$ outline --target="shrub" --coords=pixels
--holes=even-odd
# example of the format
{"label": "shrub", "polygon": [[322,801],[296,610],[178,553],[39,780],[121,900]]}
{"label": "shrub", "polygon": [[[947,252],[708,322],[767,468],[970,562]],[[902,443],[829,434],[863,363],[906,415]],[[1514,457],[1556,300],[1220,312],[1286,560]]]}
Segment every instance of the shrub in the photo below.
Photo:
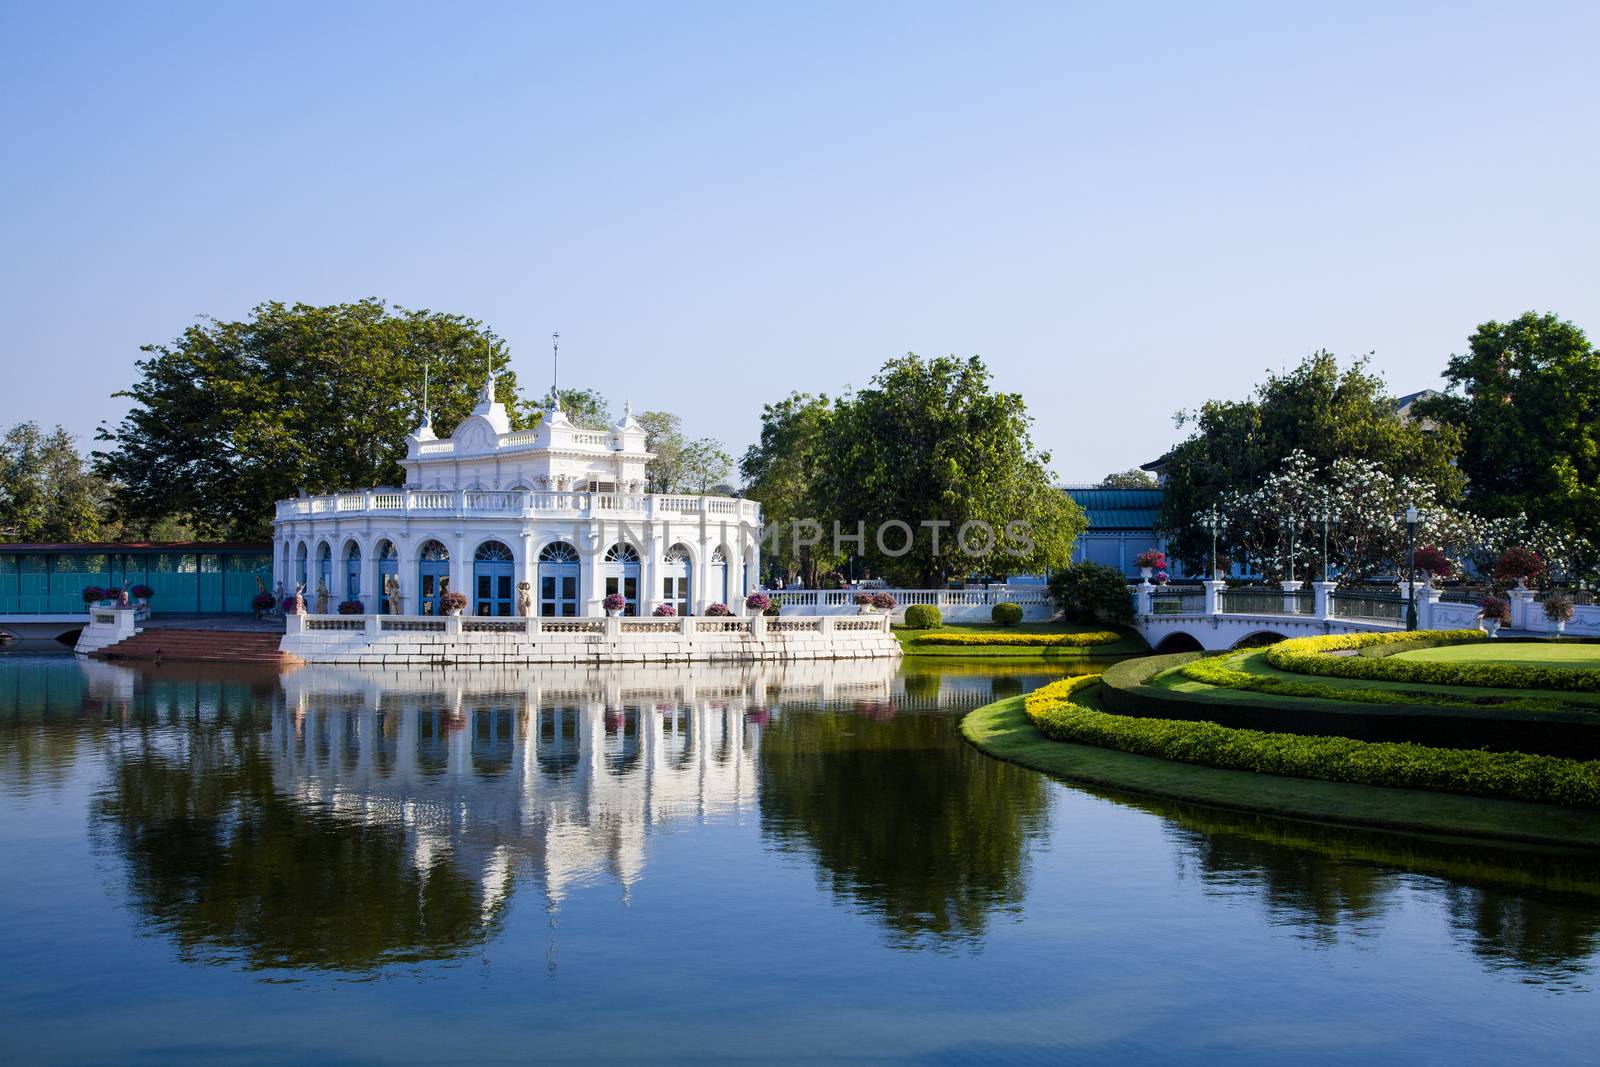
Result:
{"label": "shrub", "polygon": [[1483,599],[1479,605],[1479,617],[1486,621],[1493,620],[1503,625],[1510,625],[1512,618],[1510,603],[1501,597],[1490,596]]}
{"label": "shrub", "polygon": [[1134,562],[1136,567],[1145,568],[1151,568],[1155,570],[1165,570],[1167,566],[1167,558],[1165,552],[1158,550],[1147,550],[1137,555]]}
{"label": "shrub", "polygon": [[1513,546],[1505,550],[1496,562],[1494,572],[1496,578],[1503,581],[1535,580],[1545,572],[1546,566],[1541,556],[1533,550],[1525,547]]}
{"label": "shrub", "polygon": [[154,590],[147,585],[141,584],[131,587],[129,591],[130,596],[140,599],[150,599],[154,594]]}
{"label": "shrub", "polygon": [[357,600],[344,600],[338,606],[338,613],[342,615],[363,615],[365,610],[361,601]]}
{"label": "shrub", "polygon": [[454,591],[444,592],[441,598],[441,604],[446,612],[456,612],[465,610],[469,601],[465,594]]}
{"label": "shrub", "polygon": [[770,598],[761,592],[751,592],[746,599],[746,607],[752,610],[764,613],[772,606],[772,602]]}
{"label": "shrub", "polygon": [[875,608],[886,611],[892,611],[897,605],[897,600],[893,595],[887,592],[879,592],[872,595],[872,603]]}
{"label": "shrub", "polygon": [[1098,681],[1093,675],[1051,683],[1024,697],[1025,714],[1046,737],[1058,741],[1091,745],[1181,762],[1252,772],[1600,809],[1600,761],[1580,761],[1548,756],[1432,747],[1410,743],[1380,742],[1227,728],[1215,723],[1123,716],[1092,710],[1073,701],[1073,695]]}
{"label": "shrub", "polygon": [[106,592],[103,588],[96,586],[86,586],[82,591],[82,599],[85,604],[92,604],[106,598]]}
{"label": "shrub", "polygon": [[1552,594],[1543,601],[1543,611],[1546,619],[1552,622],[1568,622],[1574,617],[1574,605],[1571,599],[1561,594]]}
{"label": "shrub", "polygon": [[933,629],[942,625],[942,616],[937,606],[917,604],[908,606],[905,611],[905,626],[910,629]]}
{"label": "shrub", "polygon": [[1009,627],[1019,624],[1022,620],[1023,610],[1020,605],[1009,602],[1002,602],[994,605],[991,611],[991,620],[996,626]]}
{"label": "shrub", "polygon": [[1090,562],[1068,565],[1051,576],[1048,587],[1051,595],[1059,608],[1069,616],[1082,620],[1103,619],[1114,622],[1131,621],[1134,609],[1124,575],[1114,568]]}
{"label": "shrub", "polygon": [[609,612],[614,611],[622,611],[626,606],[626,599],[621,593],[613,593],[608,595],[603,599],[602,603],[603,609]]}
{"label": "shrub", "polygon": [[657,606],[652,613],[654,617],[676,617],[676,611],[674,605],[668,603],[664,603]]}
{"label": "shrub", "polygon": [[1600,691],[1600,670],[1552,668],[1516,664],[1431,662],[1360,656],[1337,657],[1319,654],[1326,651],[1379,645],[1402,646],[1409,641],[1415,647],[1430,647],[1485,639],[1478,631],[1421,631],[1414,633],[1359,634],[1287,640],[1268,648],[1263,654],[1269,664],[1292,673],[1393,682],[1532,690],[1589,692]]}
{"label": "shrub", "polygon": [[1122,634],[1110,631],[1091,631],[1081,633],[1047,634],[1012,633],[1008,634],[953,632],[934,633],[917,637],[913,643],[925,645],[1039,647],[1087,647],[1111,644],[1122,640]]}
{"label": "shrub", "polygon": [[706,608],[705,615],[712,617],[727,617],[733,615],[730,609],[725,603],[717,602],[710,605]]}
{"label": "shrub", "polygon": [[1454,574],[1455,568],[1453,563],[1446,555],[1442,549],[1436,546],[1424,546],[1416,550],[1415,561],[1417,567],[1430,575],[1444,579],[1448,579]]}
{"label": "shrub", "polygon": [[253,609],[259,612],[269,611],[274,607],[276,602],[273,594],[269,592],[262,592],[255,595],[252,599],[251,604]]}

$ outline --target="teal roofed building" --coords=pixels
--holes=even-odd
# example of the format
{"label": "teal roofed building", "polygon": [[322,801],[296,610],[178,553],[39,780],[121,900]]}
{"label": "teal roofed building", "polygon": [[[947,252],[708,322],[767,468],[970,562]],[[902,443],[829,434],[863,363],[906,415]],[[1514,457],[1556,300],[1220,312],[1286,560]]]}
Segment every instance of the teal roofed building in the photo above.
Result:
{"label": "teal roofed building", "polygon": [[[1166,543],[1156,530],[1157,516],[1163,496],[1162,488],[1112,488],[1081,486],[1068,486],[1063,489],[1084,511],[1088,519],[1087,529],[1076,541],[1073,552],[1074,562],[1088,561],[1116,568],[1132,577],[1139,573],[1134,561],[1139,554],[1150,549],[1165,550]],[[1171,559],[1168,573],[1175,578],[1183,576],[1181,564]]]}

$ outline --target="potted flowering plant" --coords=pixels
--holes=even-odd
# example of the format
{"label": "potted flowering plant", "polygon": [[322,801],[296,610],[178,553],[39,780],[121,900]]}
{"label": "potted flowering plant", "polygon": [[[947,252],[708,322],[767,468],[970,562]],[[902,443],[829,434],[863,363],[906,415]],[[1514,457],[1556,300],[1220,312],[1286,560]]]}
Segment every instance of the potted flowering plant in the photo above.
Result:
{"label": "potted flowering plant", "polygon": [[447,615],[458,616],[462,614],[468,603],[467,595],[454,591],[448,591],[441,596],[441,604]]}
{"label": "potted flowering plant", "polygon": [[280,606],[284,615],[297,614],[297,598],[290,596],[283,599]]}
{"label": "potted flowering plant", "polygon": [[148,601],[153,595],[154,591],[150,586],[143,584],[136,584],[129,589],[129,595],[133,597],[141,606],[148,606]]}
{"label": "potted flowering plant", "polygon": [[853,601],[857,606],[859,614],[876,614],[875,595],[871,592],[864,591],[856,594]]}
{"label": "potted flowering plant", "polygon": [[1448,579],[1453,576],[1455,569],[1453,562],[1447,557],[1442,549],[1436,546],[1425,546],[1416,550],[1415,557],[1415,565],[1425,573],[1425,583],[1430,583],[1434,579]]}
{"label": "potted flowering plant", "polygon": [[879,592],[873,594],[872,599],[873,606],[881,611],[892,611],[897,605],[896,598],[891,594],[887,592]]}
{"label": "potted flowering plant", "polygon": [[1545,573],[1546,565],[1542,558],[1532,549],[1520,546],[1513,546],[1506,549],[1496,562],[1494,573],[1496,578],[1503,581],[1516,581],[1518,589],[1526,589],[1526,581],[1535,580]]}
{"label": "potted flowering plant", "polygon": [[770,598],[761,592],[753,592],[746,597],[745,607],[758,613],[764,613],[770,608],[772,603]]}
{"label": "potted flowering plant", "polygon": [[269,592],[262,592],[257,594],[252,598],[251,605],[255,612],[260,616],[272,611],[276,603],[275,597]]}
{"label": "potted flowering plant", "polygon": [[124,596],[124,590],[119,587],[112,586],[105,589],[105,599],[109,601],[114,605],[127,606],[121,603]]}
{"label": "potted flowering plant", "polygon": [[1493,639],[1502,625],[1511,625],[1511,606],[1507,600],[1491,595],[1480,602],[1479,618],[1483,629]]}
{"label": "potted flowering plant", "polygon": [[1553,631],[1558,635],[1563,633],[1566,623],[1570,621],[1574,614],[1574,605],[1572,600],[1564,594],[1554,593],[1547,597],[1543,603],[1543,611],[1546,618],[1552,625]]}
{"label": "potted flowering plant", "polygon": [[664,603],[657,606],[652,613],[654,617],[676,617],[676,611],[674,605],[668,603]]}
{"label": "potted flowering plant", "polygon": [[86,606],[93,605],[106,598],[106,592],[103,588],[96,586],[87,586],[82,591],[82,599]]}
{"label": "potted flowering plant", "polygon": [[732,612],[726,604],[719,602],[714,602],[706,608],[705,615],[713,617],[724,617],[731,616]]}
{"label": "potted flowering plant", "polygon": [[1159,569],[1154,572],[1153,578],[1154,582],[1159,585],[1164,585],[1168,584],[1169,578],[1168,572],[1164,569]]}
{"label": "potted flowering plant", "polygon": [[1154,571],[1165,571],[1167,564],[1166,556],[1163,551],[1151,549],[1140,553],[1135,559],[1135,565],[1139,568],[1141,577],[1147,580],[1151,578]]}
{"label": "potted flowering plant", "polygon": [[364,614],[364,606],[361,601],[352,599],[343,601],[339,605],[337,610],[340,615],[344,615],[351,616]]}
{"label": "potted flowering plant", "polygon": [[626,599],[621,593],[611,593],[602,600],[602,606],[609,616],[617,616],[626,606]]}

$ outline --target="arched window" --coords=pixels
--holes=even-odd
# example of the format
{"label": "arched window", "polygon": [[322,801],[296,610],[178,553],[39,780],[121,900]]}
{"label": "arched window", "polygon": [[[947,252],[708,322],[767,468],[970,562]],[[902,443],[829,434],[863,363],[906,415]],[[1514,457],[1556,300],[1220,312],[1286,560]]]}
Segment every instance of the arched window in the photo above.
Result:
{"label": "arched window", "polygon": [[514,609],[514,556],[508,547],[497,541],[486,541],[478,547],[474,555],[473,580],[475,602],[474,614],[481,616],[512,616]]}
{"label": "arched window", "polygon": [[671,604],[678,616],[689,615],[691,610],[691,566],[689,549],[683,544],[674,544],[664,554],[661,573],[663,602]]}
{"label": "arched window", "polygon": [[580,562],[577,548],[566,542],[557,541],[545,546],[538,556],[537,588],[539,601],[538,614],[544,617],[575,617],[578,613],[578,595],[580,575]]}
{"label": "arched window", "polygon": [[418,568],[419,610],[422,615],[440,615],[444,613],[442,599],[445,592],[449,591],[449,554],[444,545],[435,540],[429,540],[420,547]]}
{"label": "arched window", "polygon": [[294,582],[302,587],[308,583],[308,549],[306,543],[301,541],[296,548],[296,563],[294,575]]}
{"label": "arched window", "polygon": [[640,555],[634,547],[626,543],[615,543],[607,550],[602,567],[605,595],[621,594],[625,602],[622,614],[637,617],[639,610]]}
{"label": "arched window", "polygon": [[359,544],[353,540],[346,544],[345,559],[346,584],[345,593],[345,600],[357,601],[361,599],[361,550]]}
{"label": "arched window", "polygon": [[398,570],[398,551],[391,541],[384,539],[379,541],[376,549],[377,565],[375,592],[377,600],[377,612],[386,613],[390,611],[389,595],[391,588],[391,579],[397,584],[399,579]]}
{"label": "arched window", "polygon": [[710,556],[710,575],[709,594],[722,604],[728,605],[730,600],[729,569],[726,550],[720,546]]}
{"label": "arched window", "polygon": [[332,558],[331,549],[327,542],[323,542],[318,546],[317,555],[317,589],[327,589],[331,594],[333,587]]}

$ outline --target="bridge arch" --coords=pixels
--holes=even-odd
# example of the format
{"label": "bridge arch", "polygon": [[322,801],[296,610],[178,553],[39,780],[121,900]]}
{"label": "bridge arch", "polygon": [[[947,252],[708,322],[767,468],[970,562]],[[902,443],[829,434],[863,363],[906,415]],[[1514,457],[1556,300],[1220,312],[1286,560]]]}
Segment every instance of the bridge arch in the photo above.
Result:
{"label": "bridge arch", "polygon": [[1198,638],[1186,631],[1174,631],[1164,636],[1153,648],[1153,652],[1157,654],[1165,654],[1200,651],[1205,651],[1205,647]]}
{"label": "bridge arch", "polygon": [[1271,630],[1262,629],[1254,631],[1242,637],[1232,645],[1232,649],[1242,649],[1262,647],[1280,642],[1287,638],[1284,634]]}

